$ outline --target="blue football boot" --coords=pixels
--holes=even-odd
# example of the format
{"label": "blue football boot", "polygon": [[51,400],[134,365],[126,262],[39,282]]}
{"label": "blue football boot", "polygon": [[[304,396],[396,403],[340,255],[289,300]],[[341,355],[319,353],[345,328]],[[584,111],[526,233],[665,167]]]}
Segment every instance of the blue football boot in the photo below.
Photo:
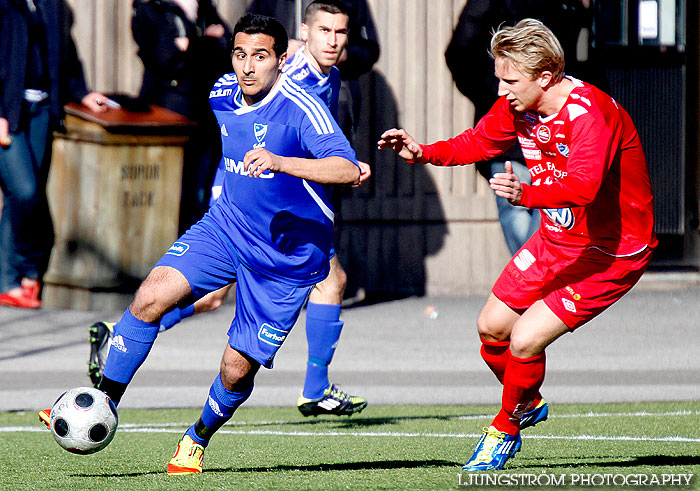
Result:
{"label": "blue football boot", "polygon": [[548,416],[548,403],[543,399],[541,399],[540,403],[532,410],[523,414],[520,424],[520,430],[534,426],[540,422],[547,420]]}
{"label": "blue football boot", "polygon": [[476,444],[473,455],[467,463],[461,468],[466,471],[477,471],[500,470],[504,467],[508,459],[514,456],[521,449],[521,439],[520,434],[512,435],[499,431],[494,426],[490,426],[484,429],[484,433],[480,440]]}

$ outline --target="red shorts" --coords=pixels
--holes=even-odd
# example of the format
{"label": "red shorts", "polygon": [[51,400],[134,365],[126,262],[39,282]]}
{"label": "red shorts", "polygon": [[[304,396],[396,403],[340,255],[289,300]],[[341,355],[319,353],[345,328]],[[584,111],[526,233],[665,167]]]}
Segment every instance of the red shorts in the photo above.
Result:
{"label": "red shorts", "polygon": [[514,310],[524,310],[541,299],[563,323],[571,329],[577,328],[595,317],[618,300],[637,283],[648,265],[653,249],[647,248],[633,256],[617,257],[606,254],[595,248],[569,247],[555,244],[535,233],[508,263],[492,289],[494,295]]}

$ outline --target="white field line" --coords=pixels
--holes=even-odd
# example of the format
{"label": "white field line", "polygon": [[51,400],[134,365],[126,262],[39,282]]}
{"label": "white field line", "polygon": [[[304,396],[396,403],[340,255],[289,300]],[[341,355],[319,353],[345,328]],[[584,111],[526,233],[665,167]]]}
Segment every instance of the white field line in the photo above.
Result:
{"label": "white field line", "polygon": [[[229,430],[221,429],[216,434],[244,435],[324,437],[335,436],[368,437],[439,438],[480,438],[482,434],[470,433],[418,433],[396,432],[348,432],[330,431],[314,432],[292,431],[256,430]],[[678,436],[654,437],[611,436],[591,435],[573,435],[569,436],[551,435],[529,435],[525,439],[542,440],[570,440],[593,441],[619,441],[700,443],[700,438],[690,438]],[[184,424],[180,429],[158,428],[134,425],[128,428],[122,428],[118,431],[129,433],[164,433],[181,434],[186,427]],[[36,427],[19,427],[0,427],[0,432],[43,432],[47,429]]]}
{"label": "white field line", "polygon": [[[230,430],[225,427],[216,432],[220,434],[247,435],[306,436],[316,436],[320,437],[333,436],[378,437],[413,437],[436,438],[478,438],[482,434],[456,433],[423,433],[401,432],[352,432],[330,431],[311,432],[307,431],[253,430]],[[691,438],[679,436],[655,437],[610,436],[594,435],[561,436],[555,435],[528,435],[526,439],[555,440],[616,441],[667,442],[685,442],[700,443],[700,438]],[[695,416],[700,415],[700,411],[678,411],[658,413],[642,412],[618,413],[588,413],[565,415],[550,415],[552,419],[560,418],[625,417],[657,417],[680,416]],[[171,423],[139,424],[127,423],[120,426],[120,431],[138,433],[180,433],[190,425],[186,423]],[[266,421],[252,422],[234,421],[224,426],[246,426],[306,424],[292,421]],[[0,428],[0,433],[25,432],[42,432],[47,430],[42,426],[10,426]],[[446,419],[465,420],[488,419],[488,415],[447,417]],[[411,416],[404,418],[385,418],[393,420],[412,420]]]}
{"label": "white field line", "polygon": [[[571,418],[590,418],[599,417],[603,418],[618,417],[660,417],[683,416],[700,416],[700,411],[694,411],[682,410],[684,411],[664,412],[660,413],[642,412],[608,413],[595,413],[591,412],[578,414],[549,415],[548,419]],[[299,421],[285,421],[281,420],[273,421],[254,421],[250,422],[233,420],[226,423],[224,427],[233,426],[282,426],[289,425],[300,426],[314,424],[318,421],[320,422],[323,420]],[[188,427],[191,423],[150,423],[146,425],[142,424],[127,423],[119,425],[121,429],[130,428],[141,428],[146,426],[150,428]],[[438,416],[434,419],[455,420],[477,420],[492,419],[493,415],[481,414],[483,415],[443,416]],[[409,421],[421,418],[409,417],[388,417],[384,418],[371,418],[374,419],[384,419],[394,421]],[[367,419],[356,416],[355,420]]]}

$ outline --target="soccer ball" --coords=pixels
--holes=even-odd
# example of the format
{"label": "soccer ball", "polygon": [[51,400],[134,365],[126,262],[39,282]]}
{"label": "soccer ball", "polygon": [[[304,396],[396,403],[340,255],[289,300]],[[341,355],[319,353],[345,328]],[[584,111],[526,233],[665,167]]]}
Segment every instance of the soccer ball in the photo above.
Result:
{"label": "soccer ball", "polygon": [[52,408],[50,416],[50,428],[54,438],[61,447],[70,452],[78,454],[89,454],[94,453],[106,447],[114,437],[118,423],[118,418],[116,407],[106,394],[99,390],[91,387],[78,387],[70,390],[61,395]]}

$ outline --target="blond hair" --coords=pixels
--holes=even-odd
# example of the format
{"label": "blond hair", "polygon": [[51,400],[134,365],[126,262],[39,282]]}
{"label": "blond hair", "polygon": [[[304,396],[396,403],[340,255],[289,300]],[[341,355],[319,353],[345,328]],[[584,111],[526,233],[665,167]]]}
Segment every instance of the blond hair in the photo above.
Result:
{"label": "blond hair", "polygon": [[554,34],[541,21],[527,18],[522,20],[512,27],[500,27],[498,31],[494,32],[491,41],[490,53],[493,58],[501,57],[508,61],[518,70],[527,75],[533,80],[545,71],[551,72],[553,81],[558,83],[564,76],[564,70],[565,62],[563,49]]}

